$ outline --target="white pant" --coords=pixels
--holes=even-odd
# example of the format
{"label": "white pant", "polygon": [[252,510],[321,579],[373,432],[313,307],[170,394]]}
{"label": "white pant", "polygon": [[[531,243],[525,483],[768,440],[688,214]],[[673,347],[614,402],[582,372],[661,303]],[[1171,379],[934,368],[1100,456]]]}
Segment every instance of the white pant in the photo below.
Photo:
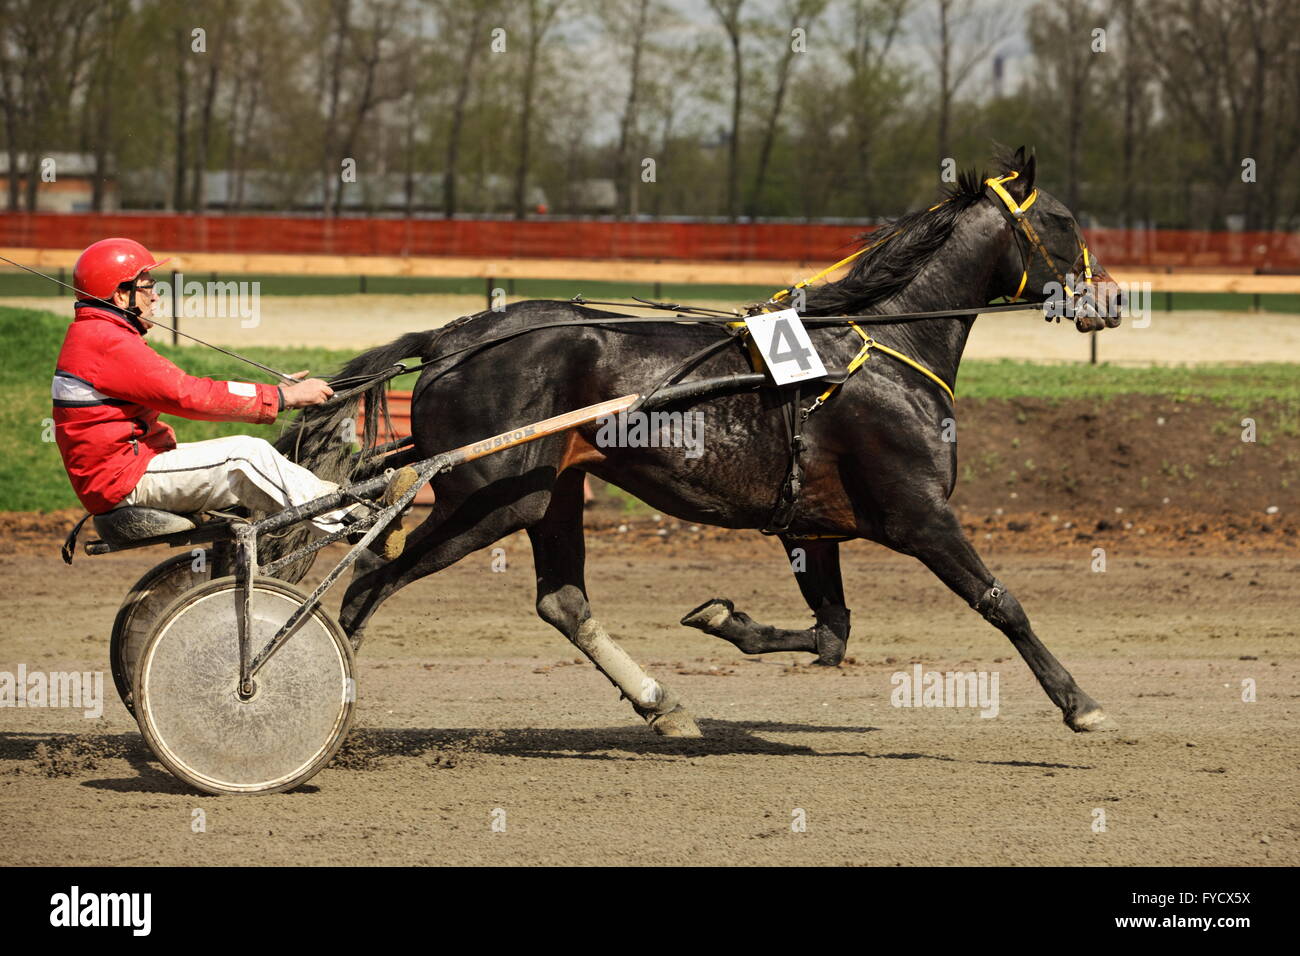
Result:
{"label": "white pant", "polygon": [[[234,436],[178,445],[175,449],[155,455],[135,488],[118,506],[142,506],[180,513],[192,513],[241,505],[267,514],[291,505],[300,505],[338,490],[337,485],[288,460],[263,439],[247,436]],[[353,505],[312,518],[311,522],[322,534],[341,530],[340,519]]]}

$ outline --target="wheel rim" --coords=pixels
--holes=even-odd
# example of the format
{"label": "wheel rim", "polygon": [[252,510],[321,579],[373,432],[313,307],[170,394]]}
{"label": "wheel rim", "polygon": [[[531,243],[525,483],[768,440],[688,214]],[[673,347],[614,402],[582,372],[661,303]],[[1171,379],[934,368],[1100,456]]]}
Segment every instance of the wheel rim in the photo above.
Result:
{"label": "wheel rim", "polygon": [[130,713],[135,714],[132,686],[139,657],[163,613],[178,598],[192,588],[211,579],[212,551],[204,554],[203,570],[193,571],[193,558],[190,554],[177,555],[156,566],[144,575],[128,593],[115,619],[110,642],[111,672],[121,700]]}
{"label": "wheel rim", "polygon": [[[256,693],[247,701],[237,694],[239,665],[234,578],[224,578],[184,594],[163,615],[138,662],[135,681],[137,712],[142,732],[159,759],[180,778],[204,791],[215,793],[267,793],[287,790],[304,782],[328,762],[341,743],[351,721],[354,699],[351,649],[336,622],[319,607],[256,675]],[[255,583],[252,595],[253,653],[264,646],[306,597],[282,582],[264,579]]]}

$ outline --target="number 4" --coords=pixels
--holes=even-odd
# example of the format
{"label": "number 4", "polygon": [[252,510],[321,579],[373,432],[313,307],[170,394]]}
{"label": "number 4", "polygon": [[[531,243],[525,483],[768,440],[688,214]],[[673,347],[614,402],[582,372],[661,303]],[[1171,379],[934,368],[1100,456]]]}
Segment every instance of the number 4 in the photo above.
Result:
{"label": "number 4", "polygon": [[[774,333],[771,342],[768,358],[773,365],[793,360],[797,362],[801,371],[808,371],[812,367],[808,357],[813,353],[810,348],[800,345],[792,330],[788,319],[783,319],[778,320],[773,326]],[[782,351],[783,342],[788,343],[789,347]]]}

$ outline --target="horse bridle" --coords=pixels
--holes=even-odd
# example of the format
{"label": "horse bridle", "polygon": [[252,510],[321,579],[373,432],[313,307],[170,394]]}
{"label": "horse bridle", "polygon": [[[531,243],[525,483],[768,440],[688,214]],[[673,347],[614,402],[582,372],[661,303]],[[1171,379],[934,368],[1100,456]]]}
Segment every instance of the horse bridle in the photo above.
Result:
{"label": "horse bridle", "polygon": [[[1013,171],[1001,177],[991,177],[985,180],[985,185],[1000,202],[993,203],[1010,225],[1022,266],[1022,274],[1017,290],[1010,298],[1014,301],[1020,298],[1028,281],[1027,257],[1020,239],[1022,234],[1032,249],[1036,250],[1058,281],[1067,296],[1077,297],[1081,294],[1072,290],[1066,276],[1061,273],[1026,214],[1038,197],[1040,191],[1035,187],[1022,204],[1017,202],[1003,184],[1019,178],[1019,171]],[[1089,250],[1076,224],[1075,233],[1082,259],[1084,281],[1090,287],[1093,276]]]}

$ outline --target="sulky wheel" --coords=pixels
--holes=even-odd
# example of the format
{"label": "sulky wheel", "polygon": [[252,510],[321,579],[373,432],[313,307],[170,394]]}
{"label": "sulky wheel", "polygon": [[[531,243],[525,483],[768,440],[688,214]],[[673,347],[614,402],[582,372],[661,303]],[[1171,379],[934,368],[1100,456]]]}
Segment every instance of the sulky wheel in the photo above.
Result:
{"label": "sulky wheel", "polygon": [[211,580],[213,553],[208,549],[200,560],[190,552],[176,555],[149,570],[129,591],[115,618],[110,641],[110,669],[119,695],[128,711],[134,715],[135,711],[131,686],[140,653],[164,610],[182,594],[195,587]]}
{"label": "sulky wheel", "polygon": [[[319,606],[255,676],[253,694],[248,700],[239,695],[239,658],[235,579],[225,576],[183,594],[163,614],[139,657],[135,674],[136,716],[145,739],[159,760],[180,779],[205,792],[219,794],[275,793],[289,790],[308,780],[333,757],[347,732],[354,710],[353,653],[338,623]],[[253,584],[251,655],[255,656],[306,598],[298,589],[274,579],[260,578]]]}

